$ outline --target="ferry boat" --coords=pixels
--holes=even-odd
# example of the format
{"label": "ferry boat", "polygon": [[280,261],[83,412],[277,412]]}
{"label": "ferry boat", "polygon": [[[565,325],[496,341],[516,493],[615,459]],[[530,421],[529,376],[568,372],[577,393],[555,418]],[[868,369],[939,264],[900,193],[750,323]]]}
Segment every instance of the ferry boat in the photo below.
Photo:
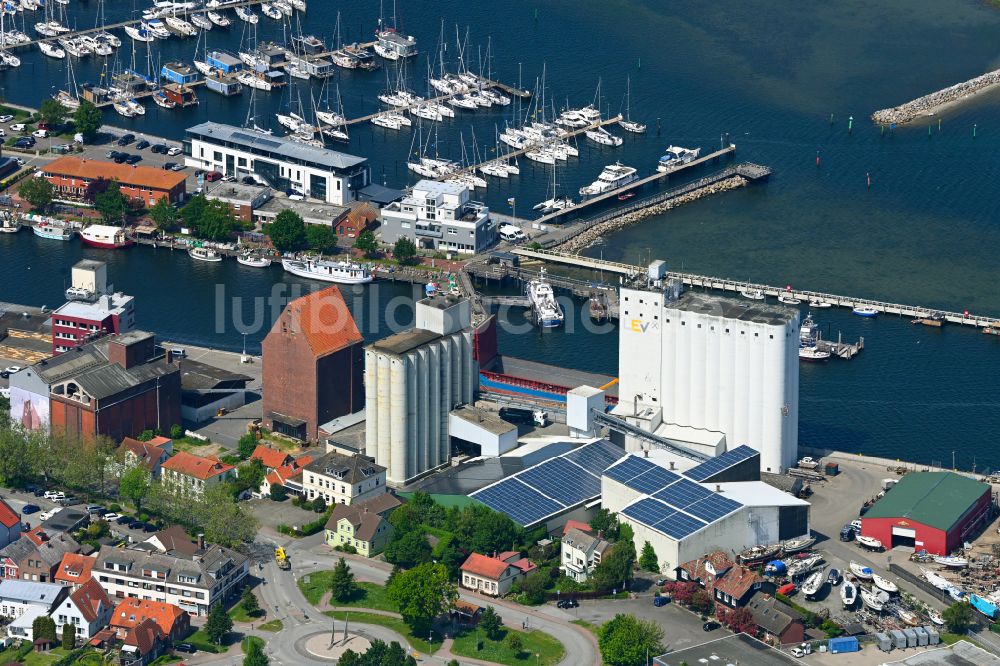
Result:
{"label": "ferry boat", "polygon": [[623,165],[617,161],[614,165],[607,165],[595,181],[589,185],[580,188],[579,192],[582,197],[594,196],[620,188],[638,179],[637,172],[635,168]]}
{"label": "ferry boat", "polygon": [[546,282],[546,272],[543,266],[540,273],[539,279],[530,281],[527,286],[527,294],[535,314],[536,323],[543,328],[556,328],[563,324],[565,316],[562,306],[556,300],[551,285]]}
{"label": "ferry boat", "polygon": [[237,262],[242,265],[258,268],[265,268],[270,266],[272,262],[269,258],[249,252],[245,252],[237,257]]}
{"label": "ferry boat", "polygon": [[853,314],[863,317],[868,318],[874,318],[878,316],[879,312],[878,310],[870,306],[857,306],[852,309]]}
{"label": "ferry boat", "polygon": [[77,231],[73,226],[64,222],[57,220],[42,221],[32,227],[33,233],[39,237],[52,240],[67,241],[71,240],[76,235]]}
{"label": "ferry boat", "polygon": [[857,588],[852,582],[845,580],[840,590],[840,595],[844,609],[848,609],[854,605],[857,599]]}
{"label": "ferry boat", "polygon": [[223,257],[215,249],[202,246],[189,248],[188,253],[191,258],[196,260],[208,262],[221,262]]}
{"label": "ferry boat", "polygon": [[117,249],[128,248],[135,244],[134,240],[128,237],[124,228],[108,225],[89,225],[80,231],[81,240],[84,245],[91,247],[105,249]]}
{"label": "ferry boat", "polygon": [[665,173],[673,170],[682,165],[694,161],[700,154],[700,148],[690,149],[671,145],[666,150],[664,154],[659,160],[657,170]]}
{"label": "ferry boat", "polygon": [[361,284],[370,283],[373,279],[369,270],[362,265],[343,261],[337,262],[319,259],[308,258],[303,260],[293,259],[282,259],[282,266],[284,270],[299,277],[316,280],[346,284]]}

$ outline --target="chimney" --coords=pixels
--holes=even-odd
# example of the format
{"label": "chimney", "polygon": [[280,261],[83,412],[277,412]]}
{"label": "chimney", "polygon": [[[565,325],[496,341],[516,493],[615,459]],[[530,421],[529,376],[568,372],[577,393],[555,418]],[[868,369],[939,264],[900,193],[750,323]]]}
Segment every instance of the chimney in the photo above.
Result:
{"label": "chimney", "polygon": [[172,364],[173,360],[173,352],[171,349],[167,349],[166,352],[165,357],[165,361],[167,365],[168,365]]}
{"label": "chimney", "polygon": [[604,533],[603,528],[602,530],[598,530],[597,537],[599,539],[603,540],[604,538]]}
{"label": "chimney", "polygon": [[198,547],[201,550],[205,549],[205,537],[204,533],[199,533],[197,537],[197,541]]}
{"label": "chimney", "polygon": [[648,453],[649,453],[648,449],[643,449],[644,457],[647,458],[648,458]]}
{"label": "chimney", "polygon": [[721,493],[722,491],[721,485],[720,484],[716,484],[716,492],[717,492]]}
{"label": "chimney", "polygon": [[674,461],[670,461],[669,465],[669,469],[671,470],[675,470],[675,463]]}

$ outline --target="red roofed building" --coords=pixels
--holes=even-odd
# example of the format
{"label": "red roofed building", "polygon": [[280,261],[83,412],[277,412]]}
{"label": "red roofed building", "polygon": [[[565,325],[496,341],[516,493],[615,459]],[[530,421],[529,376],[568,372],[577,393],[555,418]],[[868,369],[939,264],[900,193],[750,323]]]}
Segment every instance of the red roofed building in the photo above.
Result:
{"label": "red roofed building", "polygon": [[125,453],[125,462],[130,466],[140,466],[149,471],[152,478],[159,478],[162,464],[167,460],[173,449],[171,439],[163,437],[155,437],[148,441],[140,441],[127,436],[122,442],[121,446]]}
{"label": "red roofed building", "polygon": [[133,598],[129,598],[124,600],[115,608],[110,620],[110,625],[120,639],[126,638],[132,629],[146,620],[151,619],[160,629],[165,637],[172,641],[177,641],[186,636],[190,628],[190,615],[177,606],[169,603]]}
{"label": "red roofed building", "polygon": [[110,620],[113,606],[108,595],[102,586],[95,579],[91,579],[71,593],[50,615],[56,621],[57,635],[61,636],[64,625],[69,624],[75,625],[75,632],[78,643],[89,641],[98,631],[107,625]]}
{"label": "red roofed building", "polygon": [[155,621],[151,619],[146,619],[134,627],[125,638],[120,653],[119,662],[120,666],[146,666],[164,653],[166,648],[165,635]]}
{"label": "red roofed building", "polygon": [[278,468],[289,464],[293,460],[292,456],[287,453],[277,449],[261,444],[256,447],[250,457],[251,460],[256,459],[260,460],[264,469],[267,473],[271,472]]}
{"label": "red roofed building", "polygon": [[144,205],[152,207],[160,198],[167,198],[172,203],[182,200],[186,192],[186,175],[161,168],[128,165],[76,157],[61,157],[42,167],[42,175],[54,186],[57,199],[83,199],[89,184],[98,179],[117,180],[122,194],[131,199],[139,199]]}
{"label": "red roofed building", "polygon": [[572,529],[577,529],[586,533],[591,533],[591,528],[589,524],[585,522],[569,519],[566,523],[563,530],[563,537]]}
{"label": "red roofed building", "polygon": [[696,582],[712,595],[715,601],[731,608],[744,607],[757,591],[772,595],[775,593],[775,585],[750,569],[734,563],[728,555],[721,551],[716,551],[701,558],[680,565],[677,569],[677,580]]}
{"label": "red roofed building", "polygon": [[205,489],[213,485],[219,484],[236,477],[236,468],[220,461],[215,457],[200,457],[181,450],[161,465],[161,474],[163,483],[174,487],[185,493],[200,495],[204,493]]}
{"label": "red roofed building", "polygon": [[286,491],[303,495],[304,489],[302,477],[304,467],[314,461],[314,457],[310,455],[304,455],[266,474],[260,489],[261,496],[270,495],[272,486],[283,486]]}
{"label": "red roofed building", "polygon": [[334,221],[333,227],[335,233],[339,236],[344,236],[348,238],[354,239],[362,232],[369,229],[378,218],[378,213],[371,205],[366,202],[362,202],[352,207],[349,212],[338,220]]}
{"label": "red roofed building", "polygon": [[4,547],[20,538],[22,527],[20,516],[4,501],[0,499],[0,548]]}
{"label": "red roofed building", "polygon": [[528,575],[538,569],[536,565],[516,551],[509,551],[491,557],[477,553],[472,553],[463,564],[461,568],[462,573],[461,582],[462,587],[493,596],[503,596],[508,592],[515,581]]}
{"label": "red roofed building", "polygon": [[77,553],[67,552],[63,556],[61,561],[53,577],[53,581],[77,588],[91,580],[93,567],[96,561],[94,557],[85,556]]}
{"label": "red roofed building", "polygon": [[330,421],[359,411],[364,405],[364,360],[363,339],[337,286],[331,286],[289,302],[262,343],[263,424],[275,432],[304,441],[318,441],[320,426]]}

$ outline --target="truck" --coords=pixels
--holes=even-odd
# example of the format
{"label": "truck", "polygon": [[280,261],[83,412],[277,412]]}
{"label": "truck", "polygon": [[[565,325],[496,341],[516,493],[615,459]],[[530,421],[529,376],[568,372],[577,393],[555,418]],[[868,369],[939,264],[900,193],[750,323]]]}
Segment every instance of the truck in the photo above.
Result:
{"label": "truck", "polygon": [[284,549],[280,546],[275,549],[275,558],[279,569],[284,570],[289,570],[291,566],[290,562]]}

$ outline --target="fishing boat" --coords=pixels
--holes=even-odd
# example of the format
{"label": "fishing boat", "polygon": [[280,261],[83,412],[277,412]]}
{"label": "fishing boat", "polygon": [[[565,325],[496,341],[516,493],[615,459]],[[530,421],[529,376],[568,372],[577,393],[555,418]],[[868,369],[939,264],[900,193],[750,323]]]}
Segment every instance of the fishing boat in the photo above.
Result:
{"label": "fishing boat", "polygon": [[135,241],[127,235],[126,230],[120,227],[108,225],[89,225],[80,231],[81,240],[83,244],[89,247],[104,249],[122,249],[130,247],[134,245]]}
{"label": "fishing boat", "polygon": [[580,195],[586,197],[599,195],[625,186],[638,179],[637,172],[635,168],[617,163],[605,167],[596,180],[589,185],[579,188]]}
{"label": "fishing boat", "polygon": [[876,551],[880,551],[884,548],[882,542],[876,538],[864,535],[857,535],[857,541],[859,545],[865,548]]}
{"label": "fishing boat", "polygon": [[214,11],[209,11],[206,15],[213,24],[219,27],[229,27],[231,23],[230,19],[221,13]]}
{"label": "fishing boat", "polygon": [[821,569],[812,573],[801,586],[801,590],[807,599],[816,595],[822,588],[825,582],[825,578],[823,570]]}
{"label": "fishing boat", "polygon": [[849,565],[849,569],[853,575],[862,580],[870,580],[873,575],[873,569],[853,561]]}
{"label": "fishing boat", "polygon": [[761,564],[775,557],[780,551],[780,544],[774,544],[772,545],[760,545],[749,548],[741,552],[738,557],[740,564],[752,566]]}
{"label": "fishing boat", "polygon": [[527,295],[535,314],[536,324],[542,328],[556,328],[563,324],[565,316],[562,307],[555,298],[553,289],[546,279],[546,272],[543,266],[540,271],[539,279],[529,281],[527,288]]}
{"label": "fishing boat", "polygon": [[931,622],[935,624],[940,626],[944,624],[944,621],[942,617],[936,610],[932,609],[927,609],[927,615]]}
{"label": "fishing boat", "polygon": [[362,284],[371,282],[373,278],[369,270],[362,265],[346,262],[336,262],[310,258],[305,260],[289,259],[282,259],[282,266],[284,270],[299,277],[329,282],[349,284]]}
{"label": "fishing boat", "polygon": [[966,568],[969,564],[968,559],[958,556],[935,556],[934,561],[938,564],[950,568]]}
{"label": "fishing boat", "polygon": [[865,606],[877,612],[882,611],[889,600],[889,594],[881,590],[876,590],[860,587],[860,596]]}
{"label": "fishing boat", "polygon": [[212,248],[201,246],[196,246],[189,249],[188,252],[189,256],[193,259],[206,262],[221,262],[223,258],[221,254]]}
{"label": "fishing boat", "polygon": [[20,231],[23,225],[20,220],[7,213],[0,215],[0,233],[16,233]]}
{"label": "fishing boat", "polygon": [[810,535],[790,540],[783,542],[782,549],[786,554],[793,554],[807,549],[813,545],[816,541],[816,538]]}
{"label": "fishing boat", "polygon": [[845,580],[840,590],[840,594],[844,608],[849,608],[854,605],[857,599],[857,588],[852,582]]}
{"label": "fishing boat", "polygon": [[272,262],[270,258],[265,257],[261,255],[250,252],[246,252],[237,256],[237,262],[242,265],[258,268],[265,268],[270,266]]}
{"label": "fishing boat", "polygon": [[664,173],[672,171],[681,166],[689,163],[695,160],[699,156],[701,148],[689,149],[672,145],[667,147],[664,154],[658,161],[657,170]]}
{"label": "fishing boat", "polygon": [[884,591],[890,594],[895,594],[899,592],[899,587],[891,581],[873,572],[872,579],[875,586]]}
{"label": "fishing boat", "polygon": [[126,25],[124,29],[126,33],[132,40],[147,43],[154,41],[154,37],[147,29],[134,25]]}
{"label": "fishing boat", "polygon": [[211,30],[214,26],[213,22],[206,16],[202,14],[193,14],[190,18],[190,23],[194,26],[203,30]]}
{"label": "fishing boat", "polygon": [[163,91],[158,91],[151,96],[155,104],[163,108],[172,109],[176,107],[177,103],[173,100],[167,97]]}
{"label": "fishing boat", "polygon": [[593,130],[587,130],[585,134],[587,138],[601,145],[617,147],[623,145],[623,140],[622,138],[612,134],[602,127],[599,127]]}
{"label": "fishing boat", "polygon": [[51,58],[58,59],[64,59],[66,56],[66,51],[56,44],[49,42],[41,41],[43,42],[39,42],[39,48],[43,54]]}
{"label": "fishing boat", "polygon": [[852,309],[853,314],[863,317],[868,318],[873,318],[878,316],[879,311],[873,307],[869,306],[857,306]]}
{"label": "fishing boat", "polygon": [[257,24],[259,20],[258,15],[248,8],[240,6],[235,8],[235,10],[237,17],[246,22],[252,24]]}
{"label": "fishing boat", "polygon": [[63,221],[52,219],[40,221],[32,226],[33,233],[38,237],[52,240],[67,241],[71,240],[77,233],[77,229],[73,226]]}
{"label": "fishing boat", "polygon": [[843,579],[840,570],[835,568],[831,568],[828,573],[827,580],[832,586],[836,586],[840,584]]}

